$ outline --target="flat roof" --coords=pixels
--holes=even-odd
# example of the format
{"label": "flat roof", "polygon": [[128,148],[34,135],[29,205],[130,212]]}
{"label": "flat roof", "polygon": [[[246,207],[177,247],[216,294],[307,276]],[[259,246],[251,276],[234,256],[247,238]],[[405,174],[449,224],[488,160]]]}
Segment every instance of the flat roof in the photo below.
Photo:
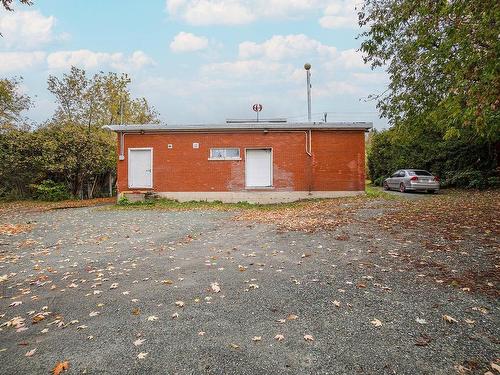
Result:
{"label": "flat roof", "polygon": [[297,123],[249,122],[247,123],[231,123],[209,124],[175,124],[171,125],[165,124],[139,124],[107,125],[102,128],[117,132],[166,132],[170,131],[175,132],[191,131],[196,132],[226,131],[243,130],[359,130],[368,131],[374,126],[372,122],[305,122]]}

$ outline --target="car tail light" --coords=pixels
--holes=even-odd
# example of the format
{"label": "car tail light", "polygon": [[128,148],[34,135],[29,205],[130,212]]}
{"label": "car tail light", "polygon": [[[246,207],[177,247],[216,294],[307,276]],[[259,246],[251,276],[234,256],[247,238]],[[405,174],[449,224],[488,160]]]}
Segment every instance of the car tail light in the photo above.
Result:
{"label": "car tail light", "polygon": [[417,181],[418,179],[418,177],[417,176],[413,176],[413,178],[412,176],[410,180],[413,181]]}
{"label": "car tail light", "polygon": [[439,182],[440,180],[441,179],[437,176],[435,176],[434,179],[434,181]]}

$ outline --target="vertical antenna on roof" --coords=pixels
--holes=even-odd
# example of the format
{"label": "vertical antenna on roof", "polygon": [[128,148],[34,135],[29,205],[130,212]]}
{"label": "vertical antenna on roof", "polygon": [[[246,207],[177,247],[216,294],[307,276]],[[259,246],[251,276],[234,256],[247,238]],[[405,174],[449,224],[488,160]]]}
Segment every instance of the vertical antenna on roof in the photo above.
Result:
{"label": "vertical antenna on roof", "polygon": [[311,64],[307,63],[304,66],[305,71],[306,69],[307,81],[307,94],[308,114],[308,122],[311,122],[311,75],[310,71],[311,67]]}

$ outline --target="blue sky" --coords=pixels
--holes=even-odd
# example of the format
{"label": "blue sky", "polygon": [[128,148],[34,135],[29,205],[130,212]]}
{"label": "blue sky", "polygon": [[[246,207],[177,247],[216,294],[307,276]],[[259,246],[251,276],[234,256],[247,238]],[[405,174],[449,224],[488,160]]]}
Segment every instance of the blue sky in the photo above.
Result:
{"label": "blue sky", "polygon": [[361,54],[357,51],[359,44],[355,7],[361,0],[152,0],[142,2],[129,0],[35,0],[32,7],[17,5],[14,12],[0,11],[0,31],[4,36],[0,41],[0,77],[24,76],[22,90],[35,97],[35,106],[28,115],[38,123],[49,118],[54,110],[54,99],[47,90],[47,77],[51,74],[60,76],[74,64],[91,73],[102,70],[128,73],[132,79],[131,91],[134,96],[144,96],[157,108],[163,121],[169,123],[190,123],[221,122],[228,118],[253,118],[252,104],[261,103],[264,108],[261,117],[286,117],[293,121],[306,120],[307,112],[304,62],[312,63],[313,119],[319,120],[324,112],[329,112],[328,121],[373,121],[377,128],[385,127],[386,121],[380,119],[374,103],[363,100],[370,94],[382,92],[387,84],[387,77],[383,71],[372,71],[363,64]]}

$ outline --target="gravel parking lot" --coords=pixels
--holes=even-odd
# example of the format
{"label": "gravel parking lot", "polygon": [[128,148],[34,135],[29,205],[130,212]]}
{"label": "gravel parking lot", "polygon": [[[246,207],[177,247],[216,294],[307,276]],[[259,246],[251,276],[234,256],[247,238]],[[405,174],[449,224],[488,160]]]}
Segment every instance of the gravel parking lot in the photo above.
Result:
{"label": "gravel parking lot", "polygon": [[[368,200],[356,208],[352,222],[332,229],[307,232],[296,230],[280,230],[276,224],[238,218],[239,212],[212,210],[171,211],[134,209],[120,211],[99,207],[63,209],[40,212],[13,212],[0,215],[0,223],[24,224],[23,229],[0,234],[0,374],[45,374],[67,361],[68,373],[147,374],[434,374],[498,372],[499,345],[498,276],[486,274],[485,259],[498,258],[498,242],[475,241],[473,236],[459,241],[447,237],[432,239],[434,247],[428,247],[429,233],[410,233],[376,220],[399,207],[400,201]],[[469,269],[484,269],[484,287],[466,287],[449,275],[466,275]]]}

